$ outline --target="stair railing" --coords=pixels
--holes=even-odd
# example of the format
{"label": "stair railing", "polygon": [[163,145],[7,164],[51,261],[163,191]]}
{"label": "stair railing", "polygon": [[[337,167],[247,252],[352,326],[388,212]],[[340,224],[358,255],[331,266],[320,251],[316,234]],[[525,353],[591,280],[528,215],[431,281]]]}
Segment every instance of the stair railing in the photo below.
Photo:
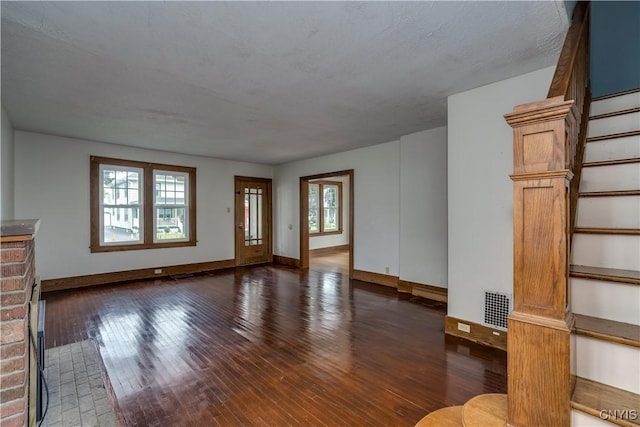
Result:
{"label": "stair railing", "polygon": [[589,80],[589,11],[589,2],[579,2],[575,10],[574,23],[570,28],[565,41],[548,94],[546,98],[563,97],[564,101],[574,100],[575,120],[567,123],[566,143],[569,145],[567,162],[568,169],[574,173],[570,188],[570,231],[572,237],[575,226],[576,211],[583,160],[587,136],[587,129],[591,99]]}
{"label": "stair railing", "polygon": [[514,173],[510,176],[514,183],[513,215],[514,225],[514,306],[508,320],[508,425],[516,427],[537,425],[554,426],[570,426],[570,402],[572,390],[570,337],[574,319],[569,307],[569,292],[568,283],[571,237],[573,232],[590,102],[589,79],[589,2],[578,2],[546,100],[515,106],[513,112],[505,116],[514,133]]}

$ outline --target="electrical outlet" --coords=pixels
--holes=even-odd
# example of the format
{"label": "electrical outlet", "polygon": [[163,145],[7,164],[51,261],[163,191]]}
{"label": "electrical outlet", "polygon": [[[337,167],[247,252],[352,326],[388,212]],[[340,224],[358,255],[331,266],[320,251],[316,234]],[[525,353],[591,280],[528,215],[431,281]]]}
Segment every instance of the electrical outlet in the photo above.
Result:
{"label": "electrical outlet", "polygon": [[162,269],[154,269],[154,274],[162,274]]}
{"label": "electrical outlet", "polygon": [[461,331],[468,333],[470,333],[470,325],[458,322],[458,329]]}
{"label": "electrical outlet", "polygon": [[390,268],[389,267],[385,267],[385,274],[386,274],[388,275],[390,271]]}

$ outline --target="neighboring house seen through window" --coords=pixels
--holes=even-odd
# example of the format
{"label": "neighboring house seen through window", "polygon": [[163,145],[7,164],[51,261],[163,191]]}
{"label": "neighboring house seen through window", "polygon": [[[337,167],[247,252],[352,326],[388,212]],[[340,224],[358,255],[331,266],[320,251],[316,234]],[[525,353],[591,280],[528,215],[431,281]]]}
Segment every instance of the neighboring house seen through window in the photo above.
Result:
{"label": "neighboring house seen through window", "polygon": [[309,230],[310,236],[337,233],[342,233],[341,217],[342,183],[331,181],[314,181],[309,183]]}
{"label": "neighboring house seen through window", "polygon": [[195,168],[132,161],[92,156],[91,161],[91,252],[144,249],[181,246],[192,246],[196,245],[195,214]]}

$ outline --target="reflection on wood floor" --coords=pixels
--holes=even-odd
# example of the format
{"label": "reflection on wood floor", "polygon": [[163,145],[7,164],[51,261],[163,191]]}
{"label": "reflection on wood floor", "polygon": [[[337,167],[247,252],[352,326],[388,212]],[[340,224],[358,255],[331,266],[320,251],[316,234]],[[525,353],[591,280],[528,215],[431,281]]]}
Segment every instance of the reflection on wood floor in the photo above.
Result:
{"label": "reflection on wood floor", "polygon": [[443,336],[444,306],[416,298],[402,298],[392,289],[346,279],[341,274],[263,266],[180,279],[148,281],[47,294],[46,340],[48,348],[92,338],[97,342],[122,415],[128,426],[280,426],[284,425],[327,426],[412,426],[428,412],[446,406],[462,404],[477,393],[506,392],[506,353]]}
{"label": "reflection on wood floor", "polygon": [[309,269],[315,271],[340,273],[346,277],[348,277],[349,272],[349,249],[346,250],[334,251],[327,253],[310,251],[309,262]]}

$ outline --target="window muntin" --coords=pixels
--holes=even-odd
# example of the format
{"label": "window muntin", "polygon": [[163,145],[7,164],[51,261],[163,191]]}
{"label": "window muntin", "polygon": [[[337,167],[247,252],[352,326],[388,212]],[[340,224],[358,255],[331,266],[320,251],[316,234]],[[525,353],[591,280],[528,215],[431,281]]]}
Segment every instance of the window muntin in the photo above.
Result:
{"label": "window muntin", "polygon": [[341,220],[341,211],[342,183],[330,181],[316,181],[309,183],[309,232],[311,236],[338,233],[342,233]]}
{"label": "window muntin", "polygon": [[244,204],[245,208],[244,213],[244,234],[245,246],[263,245],[262,216],[263,196],[263,189],[259,188],[245,188],[244,193]]}
{"label": "window muntin", "polygon": [[97,252],[183,246],[192,246],[196,245],[195,228],[195,168],[141,162],[92,156],[90,181],[91,193],[91,252]]}
{"label": "window muntin", "polygon": [[320,189],[320,185],[313,183],[309,183],[309,233],[316,233],[320,232],[320,217],[319,219],[320,205],[319,197]]}

